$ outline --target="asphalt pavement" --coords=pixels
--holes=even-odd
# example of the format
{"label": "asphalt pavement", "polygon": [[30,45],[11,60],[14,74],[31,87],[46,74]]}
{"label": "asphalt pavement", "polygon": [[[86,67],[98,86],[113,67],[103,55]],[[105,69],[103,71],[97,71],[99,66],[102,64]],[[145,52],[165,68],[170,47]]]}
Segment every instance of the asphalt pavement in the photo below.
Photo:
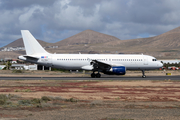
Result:
{"label": "asphalt pavement", "polygon": [[140,77],[142,76],[114,76],[102,75],[102,77],[100,78],[83,77],[32,77],[34,76],[30,77],[0,77],[0,80],[120,80],[118,81],[127,80],[171,80],[180,81],[180,75],[172,76],[148,76],[145,78]]}

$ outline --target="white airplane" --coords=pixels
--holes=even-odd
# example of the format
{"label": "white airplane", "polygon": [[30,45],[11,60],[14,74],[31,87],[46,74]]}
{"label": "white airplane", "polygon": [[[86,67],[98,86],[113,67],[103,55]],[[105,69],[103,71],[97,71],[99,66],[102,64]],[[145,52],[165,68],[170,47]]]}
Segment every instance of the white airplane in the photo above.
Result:
{"label": "white airplane", "polygon": [[94,78],[100,78],[101,76],[100,72],[110,75],[125,75],[127,69],[128,70],[141,70],[143,75],[141,76],[144,78],[146,77],[144,71],[147,70],[151,70],[160,68],[163,66],[161,62],[156,60],[156,58],[147,55],[129,54],[121,54],[123,55],[117,54],[66,54],[52,54],[47,52],[38,42],[32,35],[28,30],[21,30],[22,36],[26,51],[26,55],[21,56],[17,57],[22,60],[42,65],[49,67],[51,67],[69,70],[85,70],[92,71],[91,77]]}

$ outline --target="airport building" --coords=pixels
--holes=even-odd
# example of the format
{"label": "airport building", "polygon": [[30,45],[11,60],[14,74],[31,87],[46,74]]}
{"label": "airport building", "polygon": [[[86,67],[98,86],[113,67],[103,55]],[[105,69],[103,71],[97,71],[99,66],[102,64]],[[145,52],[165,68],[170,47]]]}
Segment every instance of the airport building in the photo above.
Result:
{"label": "airport building", "polygon": [[160,60],[158,61],[162,61],[164,65],[166,62],[166,64],[170,63],[168,64],[179,64],[180,62],[180,60]]}
{"label": "airport building", "polygon": [[43,65],[32,64],[28,65],[24,64],[12,64],[11,66],[11,70],[51,70],[51,67],[41,66]]}
{"label": "airport building", "polygon": [[13,70],[37,70],[37,64],[32,65],[20,64],[12,64],[10,69]]}
{"label": "airport building", "polygon": [[51,70],[51,67],[48,67],[40,65],[28,63],[25,62],[17,59],[5,58],[6,59],[1,59],[0,64],[0,70],[1,70],[7,66],[3,64],[5,64],[9,61],[11,64],[11,65],[10,69],[13,70]]}

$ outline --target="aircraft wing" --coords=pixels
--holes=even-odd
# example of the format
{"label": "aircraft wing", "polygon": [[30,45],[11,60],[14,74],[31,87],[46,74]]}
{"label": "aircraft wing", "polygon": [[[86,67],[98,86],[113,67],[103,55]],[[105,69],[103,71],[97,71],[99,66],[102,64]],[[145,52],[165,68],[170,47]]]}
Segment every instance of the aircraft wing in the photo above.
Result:
{"label": "aircraft wing", "polygon": [[105,71],[111,69],[112,66],[110,64],[96,60],[92,60],[90,63],[90,65],[88,65],[81,67],[82,69],[87,70],[100,71]]}
{"label": "aircraft wing", "polygon": [[93,70],[96,71],[109,71],[112,67],[119,66],[125,66],[121,64],[113,64],[106,62],[104,62],[96,60],[92,60],[92,62],[90,64],[93,66]]}
{"label": "aircraft wing", "polygon": [[100,71],[109,70],[112,66],[110,64],[96,60],[91,60],[93,61],[89,64],[93,65],[93,70],[99,71],[100,69]]}

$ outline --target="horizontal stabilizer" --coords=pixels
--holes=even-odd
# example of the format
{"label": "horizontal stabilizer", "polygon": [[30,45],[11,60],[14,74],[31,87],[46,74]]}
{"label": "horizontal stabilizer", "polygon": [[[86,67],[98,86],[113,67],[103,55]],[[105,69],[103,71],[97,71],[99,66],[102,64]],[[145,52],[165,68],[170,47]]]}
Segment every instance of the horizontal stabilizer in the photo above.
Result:
{"label": "horizontal stabilizer", "polygon": [[25,55],[23,57],[31,59],[37,59],[38,60],[40,58],[31,56]]}

